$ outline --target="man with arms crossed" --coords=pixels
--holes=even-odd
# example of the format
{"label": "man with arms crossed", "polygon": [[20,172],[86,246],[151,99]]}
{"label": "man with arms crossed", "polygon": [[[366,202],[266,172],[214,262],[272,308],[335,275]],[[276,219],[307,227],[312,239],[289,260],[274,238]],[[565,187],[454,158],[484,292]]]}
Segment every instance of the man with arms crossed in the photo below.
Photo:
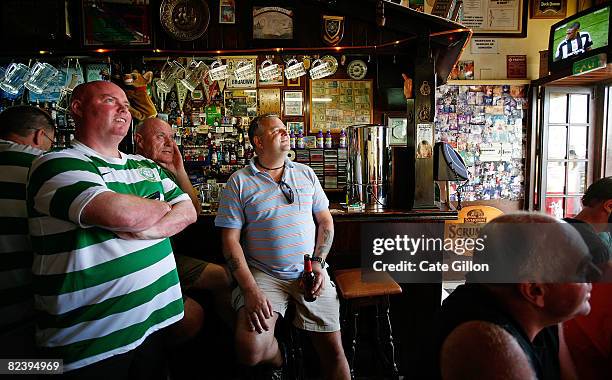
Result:
{"label": "man with arms crossed", "polygon": [[35,106],[16,106],[5,109],[0,115],[0,190],[0,253],[0,319],[0,358],[28,358],[34,356],[34,307],[31,286],[31,275],[32,253],[28,233],[26,199],[26,184],[28,171],[33,160],[45,151],[51,148],[55,136],[53,119],[44,111]]}
{"label": "man with arms crossed", "polygon": [[131,122],[126,95],[119,87],[109,82],[97,81],[76,86],[72,96],[71,111],[76,123],[75,139],[71,148],[41,156],[32,165],[28,186],[28,209],[30,233],[35,254],[33,266],[35,305],[43,313],[37,328],[37,343],[40,347],[42,357],[63,359],[66,376],[74,378],[115,378],[166,379],[161,330],[183,318],[183,304],[175,262],[168,237],[180,231],[197,219],[191,201],[155,163],[140,156],[124,154],[118,150],[119,143],[128,132]]}
{"label": "man with arms crossed", "polygon": [[[293,322],[296,327],[308,331],[319,356],[324,377],[328,379],[346,379],[350,378],[348,365],[341,343],[339,316],[339,298],[323,264],[333,242],[333,220],[328,208],[329,203],[314,172],[308,166],[292,162],[287,157],[289,138],[285,125],[276,115],[263,115],[254,119],[249,126],[249,137],[257,154],[248,165],[231,176],[223,191],[215,224],[222,228],[223,247],[228,266],[239,286],[234,292],[234,307],[238,312],[236,331],[236,345],[240,362],[252,366],[263,362],[279,368],[284,362],[277,340],[273,337],[277,314],[284,315],[289,302],[296,304],[296,317]],[[299,279],[303,271],[303,254],[314,254],[313,269],[317,278],[312,292],[318,297],[314,302],[305,302]],[[318,232],[313,219],[313,215],[318,225]]]}

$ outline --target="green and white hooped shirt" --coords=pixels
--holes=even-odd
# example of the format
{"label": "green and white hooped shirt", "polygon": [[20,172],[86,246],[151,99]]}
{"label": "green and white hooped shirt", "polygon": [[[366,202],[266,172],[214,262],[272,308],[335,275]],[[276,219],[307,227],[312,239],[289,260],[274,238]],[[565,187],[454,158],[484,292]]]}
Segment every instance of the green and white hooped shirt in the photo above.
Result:
{"label": "green and white hooped shirt", "polygon": [[28,224],[26,202],[26,184],[28,172],[33,160],[44,152],[39,149],[5,140],[0,139],[0,255],[2,259],[0,263],[0,331],[8,331],[18,329],[25,324],[32,323],[34,314],[32,289],[31,288],[31,274],[32,256],[30,240],[28,234]]}
{"label": "green and white hooped shirt", "polygon": [[183,305],[175,261],[169,239],[143,240],[122,240],[110,231],[102,228],[83,224],[80,218],[82,210],[94,197],[104,192],[114,192],[158,199],[173,204],[190,200],[163,171],[156,163],[141,156],[122,154],[120,158],[104,157],[80,142],[74,141],[71,148],[45,154],[34,161],[30,173],[27,204],[32,245],[34,253],[33,282],[35,305],[43,314],[37,327],[37,343],[43,350],[43,357],[62,358],[67,372],[131,350],[140,345],[148,335],[183,318]]}

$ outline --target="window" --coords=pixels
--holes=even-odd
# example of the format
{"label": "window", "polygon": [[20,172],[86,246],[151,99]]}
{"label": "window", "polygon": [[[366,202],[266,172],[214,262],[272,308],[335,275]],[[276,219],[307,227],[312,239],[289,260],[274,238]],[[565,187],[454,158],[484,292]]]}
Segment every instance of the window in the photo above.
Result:
{"label": "window", "polygon": [[572,217],[581,211],[581,198],[590,182],[592,168],[589,162],[593,153],[592,144],[593,139],[592,94],[590,89],[580,88],[565,89],[551,87],[545,89],[542,157],[541,197],[540,202],[542,211],[557,218]]}

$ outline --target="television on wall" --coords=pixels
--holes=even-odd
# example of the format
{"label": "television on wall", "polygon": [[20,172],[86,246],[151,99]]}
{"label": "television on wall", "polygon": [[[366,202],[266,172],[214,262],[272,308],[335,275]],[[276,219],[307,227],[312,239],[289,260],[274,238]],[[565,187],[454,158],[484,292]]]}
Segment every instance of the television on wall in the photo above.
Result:
{"label": "television on wall", "polygon": [[608,2],[607,3],[593,7],[581,12],[575,14],[551,26],[549,41],[549,68],[552,73],[561,68],[568,67],[577,60],[608,51],[608,45],[611,37],[610,22],[612,3]]}

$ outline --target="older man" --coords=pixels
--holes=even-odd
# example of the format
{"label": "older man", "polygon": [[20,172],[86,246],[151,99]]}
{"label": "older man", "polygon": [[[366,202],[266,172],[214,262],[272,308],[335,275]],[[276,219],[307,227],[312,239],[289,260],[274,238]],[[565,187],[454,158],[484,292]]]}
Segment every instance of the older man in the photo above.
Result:
{"label": "older man", "polygon": [[[172,178],[181,189],[190,196],[196,210],[201,210],[201,205],[199,199],[196,195],[184,167],[182,156],[177,145],[174,140],[174,132],[171,126],[163,120],[155,118],[151,118],[146,120],[137,127],[135,135],[136,152],[141,155],[152,160],[165,169],[168,177]],[[229,288],[232,282],[230,274],[225,267],[187,256],[175,254],[180,281],[184,290],[193,289],[224,290]],[[184,321],[176,330],[182,336],[191,336],[195,334],[201,325],[203,313],[202,307],[189,297],[185,299],[185,314],[188,321]]]}
{"label": "older man", "polygon": [[27,223],[26,194],[25,190],[28,170],[33,160],[52,146],[55,134],[53,120],[45,111],[33,106],[16,106],[5,109],[0,115],[0,189],[0,257],[0,292],[3,296],[0,305],[0,358],[21,358],[34,356],[34,314],[33,295],[31,289],[31,271],[32,255]]}
{"label": "older man", "polygon": [[453,379],[495,378],[512,379],[558,379],[574,373],[559,324],[576,316],[590,313],[589,301],[591,286],[588,280],[597,269],[592,262],[586,246],[577,232],[569,225],[544,215],[523,213],[500,216],[485,226],[480,233],[480,238],[484,239],[484,249],[474,254],[474,262],[488,265],[488,271],[473,272],[468,275],[468,283],[459,287],[445,300],[441,310],[438,336],[432,341],[435,346],[429,371],[432,378]]}
{"label": "older man", "polygon": [[[285,125],[276,115],[264,115],[254,119],[249,126],[249,137],[258,155],[247,166],[232,175],[224,188],[215,224],[223,229],[222,233],[224,254],[230,269],[239,286],[234,293],[234,307],[238,312],[236,339],[239,360],[248,365],[266,363],[278,367],[283,364],[283,357],[273,333],[278,316],[274,313],[284,314],[290,302],[296,305],[296,316],[292,324],[308,332],[320,357],[323,376],[329,379],[349,379],[349,370],[340,339],[339,300],[325,268],[325,260],[333,241],[333,220],[328,208],[329,203],[314,172],[308,166],[288,161],[289,139]],[[313,254],[313,270],[317,276],[311,294],[319,297],[313,302],[306,302],[299,279],[304,269],[303,260],[304,254]],[[313,217],[319,226],[317,232]]]}
{"label": "older man", "polygon": [[183,318],[183,302],[172,249],[168,238],[196,220],[196,215],[191,201],[155,163],[140,156],[128,155],[118,151],[118,145],[127,133],[131,122],[126,95],[119,87],[109,82],[98,81],[79,85],[72,94],[71,111],[76,123],[75,139],[71,144],[71,148],[42,156],[33,163],[28,184],[28,209],[30,233],[35,254],[33,268],[36,307],[43,313],[37,332],[37,343],[41,348],[43,357],[63,358],[65,371],[73,378],[166,378],[160,331]]}

